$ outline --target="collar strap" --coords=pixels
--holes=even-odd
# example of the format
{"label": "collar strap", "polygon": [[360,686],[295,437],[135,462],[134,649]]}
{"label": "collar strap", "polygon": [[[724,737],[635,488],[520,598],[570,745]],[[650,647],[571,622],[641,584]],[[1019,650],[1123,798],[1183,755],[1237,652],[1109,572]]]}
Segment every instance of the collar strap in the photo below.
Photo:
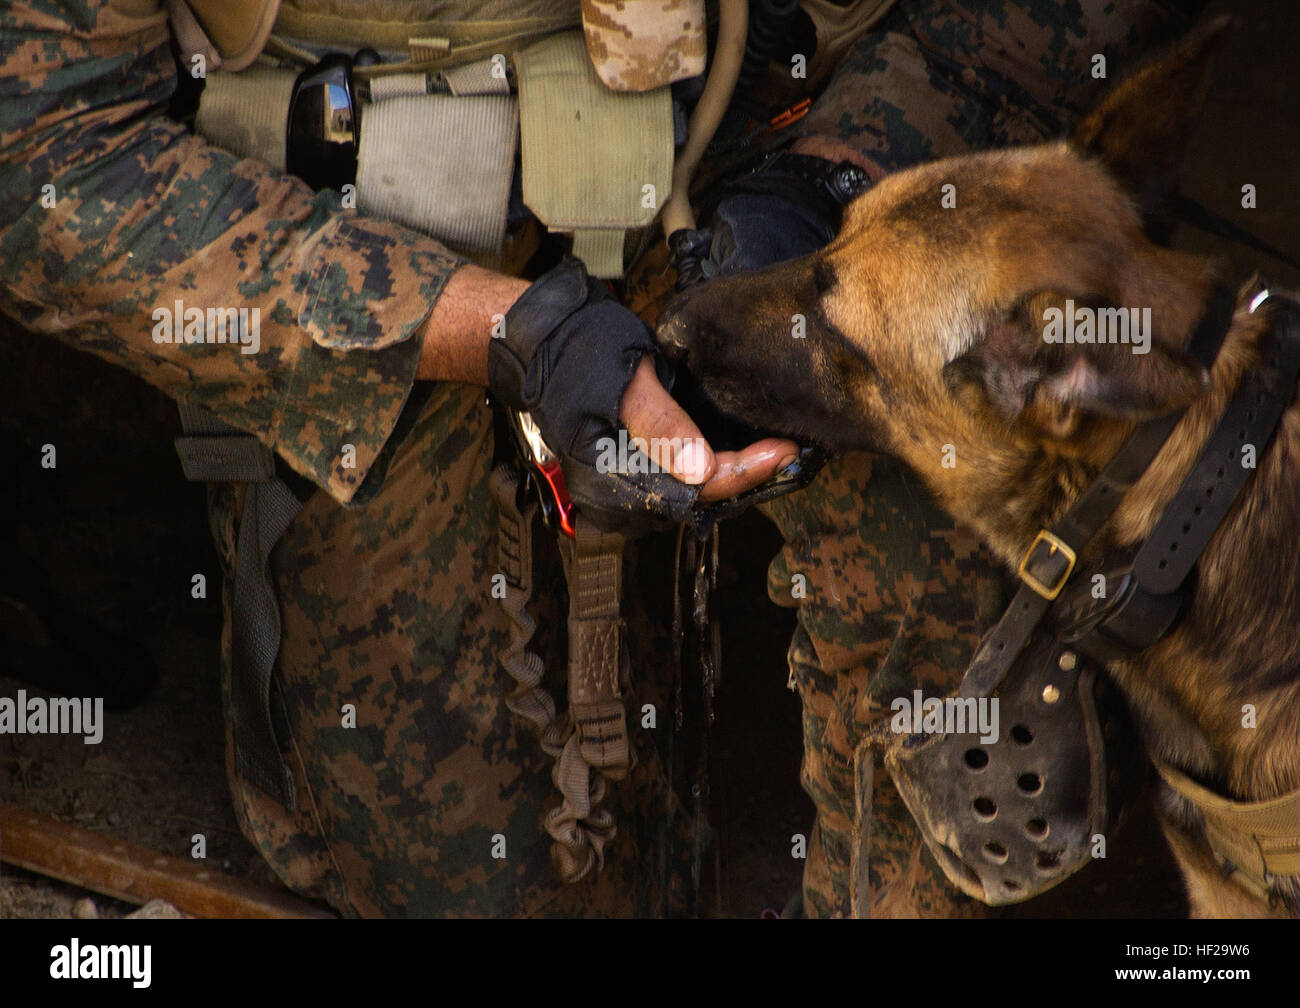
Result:
{"label": "collar strap", "polygon": [[1176,591],[1190,573],[1262,457],[1282,414],[1292,400],[1300,370],[1300,304],[1295,298],[1266,291],[1252,303],[1252,314],[1265,302],[1275,302],[1277,314],[1260,350],[1261,363],[1244,377],[1196,464],[1134,560],[1134,575],[1143,588],[1158,595]]}
{"label": "collar strap", "polygon": [[[1002,618],[978,647],[960,687],[960,696],[986,696],[994,690],[1011,668],[1039,622],[1074,573],[1078,555],[1115,510],[1129,488],[1140,478],[1183,416],[1182,410],[1145,422],[1134,431],[1081,496],[1052,528],[1040,532],[1021,561],[1018,573],[1023,583]],[[1235,301],[1230,289],[1220,285],[1216,289],[1186,350],[1208,368],[1214,360],[1231,324]]]}
{"label": "collar strap", "polygon": [[1300,876],[1300,788],[1278,798],[1255,802],[1237,802],[1215,794],[1176,769],[1159,761],[1154,761],[1160,776],[1172,789],[1191,803],[1204,817],[1206,838],[1212,850],[1225,867],[1231,866],[1254,888],[1266,895],[1272,887],[1275,876]]}

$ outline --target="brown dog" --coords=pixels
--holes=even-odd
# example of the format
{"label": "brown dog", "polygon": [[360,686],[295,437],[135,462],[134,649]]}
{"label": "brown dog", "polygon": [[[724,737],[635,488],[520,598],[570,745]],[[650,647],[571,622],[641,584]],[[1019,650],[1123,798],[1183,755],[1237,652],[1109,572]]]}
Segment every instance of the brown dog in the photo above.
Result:
{"label": "brown dog", "polygon": [[[684,357],[718,407],[755,426],[839,449],[869,448],[907,461],[954,516],[978,530],[1013,568],[1097,474],[1138,422],[1185,407],[1187,412],[1146,473],[1128,493],[1080,561],[1143,542],[1190,470],[1241,379],[1258,361],[1257,346],[1272,312],[1247,310],[1257,284],[1242,286],[1230,329],[1209,373],[1183,350],[1206,309],[1215,279],[1206,261],[1151,244],[1143,219],[1172,189],[1186,139],[1206,84],[1211,53],[1227,24],[1223,20],[1202,29],[1114,92],[1065,142],[939,161],[887,177],[849,206],[840,235],[821,252],[765,270],[704,285],[673,307],[659,327],[660,341],[670,353]],[[1150,755],[1238,803],[1276,799],[1300,789],[1300,445],[1300,406],[1292,400],[1243,492],[1201,557],[1195,599],[1174,632],[1138,657],[1110,667],[1138,719]],[[1225,873],[1208,843],[1201,809],[1163,784],[1161,822],[1185,875],[1195,916],[1300,914],[1300,875],[1274,873],[1263,890]],[[1150,329],[1131,333],[1130,343],[1071,344],[1045,341],[1045,318],[1074,304],[1149,307]],[[1300,844],[1300,800],[1278,808],[1290,844]],[[1299,850],[1272,863],[1291,864]]]}

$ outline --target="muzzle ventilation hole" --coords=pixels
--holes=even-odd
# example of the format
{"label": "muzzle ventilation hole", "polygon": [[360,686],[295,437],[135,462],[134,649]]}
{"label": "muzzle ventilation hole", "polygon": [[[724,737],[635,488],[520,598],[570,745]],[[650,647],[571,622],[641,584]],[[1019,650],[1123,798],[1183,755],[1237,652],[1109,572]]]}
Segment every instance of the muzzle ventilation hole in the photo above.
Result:
{"label": "muzzle ventilation hole", "polygon": [[1032,743],[1034,739],[1034,733],[1026,726],[1018,724],[1013,726],[1010,733],[1012,741],[1017,745],[1026,746]]}
{"label": "muzzle ventilation hole", "polygon": [[984,857],[993,864],[1001,865],[1006,863],[1009,856],[1005,847],[996,841],[989,841],[983,845],[982,852]]}
{"label": "muzzle ventilation hole", "polygon": [[1036,867],[1039,872],[1045,874],[1053,874],[1061,868],[1060,852],[1052,852],[1040,851],[1037,856],[1036,861]]}
{"label": "muzzle ventilation hole", "polygon": [[980,796],[975,799],[972,806],[974,811],[975,817],[982,822],[990,822],[997,816],[997,804],[991,799],[984,796]]}
{"label": "muzzle ventilation hole", "polygon": [[1038,774],[1034,773],[1026,773],[1020,775],[1017,779],[1017,786],[1022,793],[1029,796],[1037,795],[1043,788],[1042,780]]}
{"label": "muzzle ventilation hole", "polygon": [[973,771],[981,771],[989,764],[989,758],[988,753],[979,748],[973,748],[966,751],[964,755],[964,760],[968,768]]}
{"label": "muzzle ventilation hole", "polygon": [[1040,840],[1046,838],[1049,832],[1049,825],[1046,820],[1039,818],[1035,818],[1026,822],[1024,826],[1025,832],[1031,839]]}

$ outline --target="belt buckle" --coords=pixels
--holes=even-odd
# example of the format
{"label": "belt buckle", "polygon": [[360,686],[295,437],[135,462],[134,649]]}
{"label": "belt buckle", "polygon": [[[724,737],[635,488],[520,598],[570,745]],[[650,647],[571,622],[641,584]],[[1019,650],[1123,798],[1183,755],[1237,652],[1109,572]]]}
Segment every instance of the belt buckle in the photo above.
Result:
{"label": "belt buckle", "polygon": [[[1049,601],[1056,600],[1072,573],[1077,561],[1076,553],[1064,540],[1047,530],[1041,530],[1025,554],[1019,566],[1018,575],[1025,584]],[[1049,557],[1059,552],[1063,553],[1068,561],[1063,571],[1053,584],[1049,585],[1041,581],[1028,571],[1028,567],[1041,543],[1049,549]]]}

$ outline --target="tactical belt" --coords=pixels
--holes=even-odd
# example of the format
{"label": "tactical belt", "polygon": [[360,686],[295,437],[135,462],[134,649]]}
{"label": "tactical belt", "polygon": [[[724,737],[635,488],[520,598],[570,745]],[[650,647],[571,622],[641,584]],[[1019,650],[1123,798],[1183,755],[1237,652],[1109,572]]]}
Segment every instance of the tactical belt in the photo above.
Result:
{"label": "tactical belt", "polygon": [[[1281,416],[1293,398],[1300,369],[1300,303],[1293,296],[1261,293],[1250,308],[1275,298],[1277,315],[1262,340],[1260,365],[1243,378],[1193,469],[1130,564],[1112,562],[1105,570],[1107,591],[1097,600],[1077,570],[1078,557],[1153,460],[1184,413],[1149,420],[1135,430],[1086,491],[1051,529],[1040,531],[1020,563],[1021,586],[1004,615],[978,647],[958,691],[958,698],[986,698],[997,692],[1024,710],[1034,709],[1035,696],[1023,688],[1030,682],[1048,706],[1105,688],[1102,665],[1144,651],[1172,631],[1192,591],[1190,574],[1253,471],[1242,463],[1242,445],[1254,445],[1261,458]],[[1086,858],[1077,836],[1067,848],[1057,836],[1046,850],[1047,821],[997,822],[997,803],[976,793],[990,790],[989,760],[960,735],[908,737],[890,747],[879,732],[859,747],[857,775],[859,816],[869,817],[874,748],[886,744],[886,761],[908,807],[950,880],[964,891],[994,905],[1026,899],[1068,876],[1060,855],[1066,851],[1076,870]],[[1266,890],[1273,874],[1297,873],[1300,829],[1281,827],[1279,817],[1297,809],[1298,794],[1246,807],[1218,798],[1170,768],[1160,769],[1166,780],[1206,815],[1208,839],[1217,856]],[[1229,290],[1218,287],[1186,351],[1209,369],[1231,324],[1235,302]],[[866,915],[868,829],[862,826],[855,841],[852,901],[856,913]],[[1083,724],[1069,727],[1093,752],[1106,741],[1097,730],[1105,725],[1089,701],[1084,703]],[[1113,773],[1104,780],[1078,783],[1089,809],[1105,802]],[[1012,777],[1019,796],[1039,794],[1043,783],[1035,773]],[[1062,759],[1063,741],[1044,757]],[[1038,631],[1049,613],[1054,631]],[[944,792],[940,803],[928,792]]]}

